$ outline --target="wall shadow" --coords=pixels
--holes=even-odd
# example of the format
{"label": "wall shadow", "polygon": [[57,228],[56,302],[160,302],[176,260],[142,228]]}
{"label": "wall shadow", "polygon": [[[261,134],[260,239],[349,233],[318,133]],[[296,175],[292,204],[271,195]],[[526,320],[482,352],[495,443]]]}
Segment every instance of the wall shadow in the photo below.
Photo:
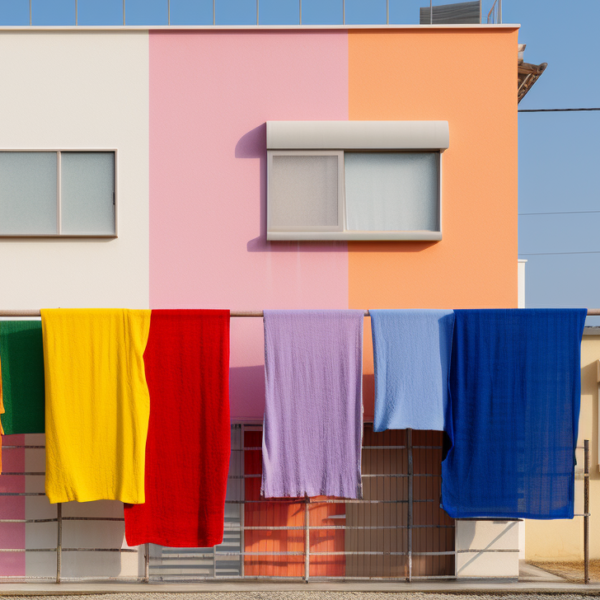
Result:
{"label": "wall shadow", "polygon": [[230,367],[230,408],[232,417],[236,419],[248,418],[257,419],[261,419],[264,413],[265,399],[265,374],[264,365],[254,365],[256,366]]}

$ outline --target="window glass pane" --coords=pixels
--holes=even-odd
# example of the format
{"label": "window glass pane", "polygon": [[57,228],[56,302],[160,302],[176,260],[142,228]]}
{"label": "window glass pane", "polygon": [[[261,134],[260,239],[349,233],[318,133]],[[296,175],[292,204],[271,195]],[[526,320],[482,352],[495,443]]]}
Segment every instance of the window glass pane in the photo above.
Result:
{"label": "window glass pane", "polygon": [[347,229],[351,231],[410,231],[420,230],[439,231],[439,180],[438,153],[354,153],[346,152],[345,157],[346,211]]}
{"label": "window glass pane", "polygon": [[291,227],[306,227],[329,226],[335,229],[338,225],[338,157],[334,155],[306,156],[290,155],[290,156],[274,155],[270,175],[269,206],[270,228]]}
{"label": "window glass pane", "polygon": [[63,152],[61,156],[61,229],[63,234],[115,234],[115,223],[113,199],[114,185],[114,152]]}
{"label": "window glass pane", "polygon": [[57,182],[57,161],[56,152],[0,152],[0,234],[55,234],[57,230],[57,200],[56,196]]}

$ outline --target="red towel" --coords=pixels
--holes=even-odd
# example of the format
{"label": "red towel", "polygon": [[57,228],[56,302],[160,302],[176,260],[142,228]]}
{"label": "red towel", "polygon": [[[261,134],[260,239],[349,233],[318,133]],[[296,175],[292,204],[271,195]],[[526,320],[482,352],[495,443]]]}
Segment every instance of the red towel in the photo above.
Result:
{"label": "red towel", "polygon": [[229,378],[229,310],[159,310],[152,312],[149,339],[144,356],[147,381],[150,393],[150,417],[146,451],[145,480],[145,505],[125,505],[125,531],[129,546],[151,543],[174,547],[211,547],[223,541],[224,513],[230,453]]}

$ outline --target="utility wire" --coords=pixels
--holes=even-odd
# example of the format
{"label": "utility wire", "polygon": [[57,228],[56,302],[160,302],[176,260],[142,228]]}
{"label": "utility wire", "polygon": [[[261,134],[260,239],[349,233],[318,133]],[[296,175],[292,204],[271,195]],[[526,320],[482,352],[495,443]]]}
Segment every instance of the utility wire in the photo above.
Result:
{"label": "utility wire", "polygon": [[519,253],[519,256],[529,256],[552,255],[568,255],[591,254],[600,254],[600,250],[598,251],[592,251],[570,252],[559,252],[537,253]]}
{"label": "utility wire", "polygon": [[571,211],[549,212],[542,212],[522,213],[518,213],[519,216],[545,215],[573,214],[591,214],[600,213],[600,210],[594,210],[590,211]]}
{"label": "utility wire", "polygon": [[566,112],[589,111],[600,111],[600,107],[594,107],[592,108],[565,108],[543,109],[519,109],[518,112],[528,113],[539,112]]}

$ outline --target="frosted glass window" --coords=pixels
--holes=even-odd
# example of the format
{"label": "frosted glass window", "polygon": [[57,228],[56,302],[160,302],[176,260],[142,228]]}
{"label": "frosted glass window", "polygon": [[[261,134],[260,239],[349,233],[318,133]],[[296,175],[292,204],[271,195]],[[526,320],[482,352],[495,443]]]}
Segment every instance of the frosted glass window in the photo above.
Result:
{"label": "frosted glass window", "polygon": [[114,152],[62,152],[61,160],[61,234],[72,234],[109,235],[115,233],[114,182],[115,178]]}
{"label": "frosted glass window", "polygon": [[339,159],[337,155],[272,155],[269,186],[269,220],[271,228],[322,228],[337,229],[340,225],[338,213],[338,177]]}
{"label": "frosted glass window", "polygon": [[21,235],[57,234],[57,156],[55,152],[0,152],[0,235]]}
{"label": "frosted glass window", "polygon": [[358,153],[346,152],[345,158],[346,215],[348,231],[439,231],[439,153]]}

